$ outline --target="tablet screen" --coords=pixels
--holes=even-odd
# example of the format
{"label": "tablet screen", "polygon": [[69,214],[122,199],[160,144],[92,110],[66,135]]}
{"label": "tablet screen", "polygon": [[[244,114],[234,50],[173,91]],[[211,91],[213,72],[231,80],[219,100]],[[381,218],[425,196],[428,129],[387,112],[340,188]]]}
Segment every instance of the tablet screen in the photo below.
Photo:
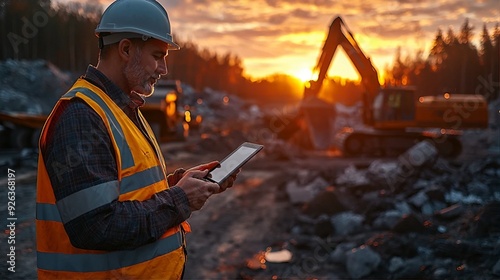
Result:
{"label": "tablet screen", "polygon": [[245,143],[237,149],[222,161],[220,163],[220,167],[216,168],[210,172],[210,179],[215,182],[219,184],[221,183],[228,177],[245,163],[262,148],[262,146],[256,145],[249,145]]}

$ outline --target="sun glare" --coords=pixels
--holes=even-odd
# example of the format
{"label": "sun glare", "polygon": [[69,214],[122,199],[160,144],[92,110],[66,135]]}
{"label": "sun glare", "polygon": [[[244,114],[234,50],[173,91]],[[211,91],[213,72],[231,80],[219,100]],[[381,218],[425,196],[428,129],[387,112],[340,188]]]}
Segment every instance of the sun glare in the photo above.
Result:
{"label": "sun glare", "polygon": [[306,82],[312,79],[312,73],[311,69],[305,68],[301,68],[294,72],[293,76],[300,80],[300,81],[305,82]]}
{"label": "sun glare", "polygon": [[[354,81],[359,81],[360,79],[359,73],[357,71],[354,67],[352,62],[346,54],[342,48],[338,48],[333,59],[332,60],[328,69],[327,76],[331,78],[337,77]],[[298,78],[301,82],[306,82],[310,80],[314,80],[318,78],[317,76],[314,76],[312,68],[305,67],[301,67],[291,73],[294,77]]]}

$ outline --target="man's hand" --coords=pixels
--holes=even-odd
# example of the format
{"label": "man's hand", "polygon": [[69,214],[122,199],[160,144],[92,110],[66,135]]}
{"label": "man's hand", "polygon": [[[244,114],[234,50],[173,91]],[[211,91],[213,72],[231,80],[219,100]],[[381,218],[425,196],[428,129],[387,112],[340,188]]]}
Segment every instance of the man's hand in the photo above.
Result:
{"label": "man's hand", "polygon": [[[237,176],[240,172],[241,168],[232,175],[225,181],[220,186],[220,190],[216,193],[221,193],[227,189],[232,187]],[[207,169],[210,170],[216,167],[221,164],[218,161],[214,161],[209,163],[199,165],[188,170],[203,170]]]}
{"label": "man's hand", "polygon": [[176,185],[183,190],[188,198],[191,211],[195,211],[201,209],[207,200],[212,194],[220,192],[220,187],[218,184],[206,181],[202,178],[206,176],[208,172],[208,168],[203,171],[198,169],[197,170],[198,166],[185,172],[183,177],[179,181]]}
{"label": "man's hand", "polygon": [[237,175],[241,172],[241,168],[239,169],[225,181],[220,185],[220,189],[218,193],[220,193],[233,186],[234,182],[236,179]]}
{"label": "man's hand", "polygon": [[240,169],[231,176],[221,185],[202,179],[208,174],[208,171],[216,167],[220,164],[217,160],[209,163],[199,165],[189,169],[182,174],[182,178],[178,181],[176,185],[183,189],[188,198],[191,210],[194,211],[201,209],[209,197],[214,194],[220,193],[233,186],[235,180],[241,169]]}
{"label": "man's hand", "polygon": [[173,186],[177,185],[177,184],[182,177],[186,171],[186,170],[182,168],[179,168],[175,170],[174,173],[168,175],[167,177],[167,181],[169,186]]}
{"label": "man's hand", "polygon": [[200,170],[200,171],[209,170],[216,167],[219,163],[218,161],[214,161],[209,163],[199,165],[191,168],[186,171],[184,168],[180,168],[175,170],[174,173],[167,175],[167,179],[169,186],[172,186],[177,185],[180,180],[184,175],[187,171]]}
{"label": "man's hand", "polygon": [[189,171],[198,170],[202,171],[206,170],[210,170],[216,167],[220,164],[218,161],[213,161],[208,163],[207,163],[196,166],[189,169],[187,170]]}

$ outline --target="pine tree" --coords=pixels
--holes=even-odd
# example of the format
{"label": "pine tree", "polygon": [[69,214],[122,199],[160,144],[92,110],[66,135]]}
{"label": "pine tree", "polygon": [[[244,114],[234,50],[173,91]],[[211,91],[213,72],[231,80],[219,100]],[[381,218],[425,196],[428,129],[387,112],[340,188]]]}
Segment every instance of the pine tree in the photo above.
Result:
{"label": "pine tree", "polygon": [[458,37],[458,55],[457,59],[459,68],[457,87],[457,93],[474,93],[479,81],[479,77],[481,73],[480,66],[479,57],[477,49],[472,43],[471,40],[473,36],[473,27],[469,23],[467,18],[462,26],[461,31]]}
{"label": "pine tree", "polygon": [[432,47],[430,51],[429,59],[434,71],[437,71],[446,58],[445,47],[446,49],[446,44],[443,37],[442,31],[439,27]]}
{"label": "pine tree", "polygon": [[[483,24],[483,29],[480,42],[481,43],[480,54],[480,59],[482,71],[481,75],[487,80],[490,75],[493,75],[494,60],[493,45],[491,39],[487,29],[486,24]],[[487,94],[482,86],[479,89],[483,95]]]}
{"label": "pine tree", "polygon": [[492,60],[492,74],[491,83],[492,81],[491,89],[492,91],[490,95],[490,99],[495,99],[500,97],[500,28],[498,23],[497,23],[494,30],[492,38],[493,43]]}

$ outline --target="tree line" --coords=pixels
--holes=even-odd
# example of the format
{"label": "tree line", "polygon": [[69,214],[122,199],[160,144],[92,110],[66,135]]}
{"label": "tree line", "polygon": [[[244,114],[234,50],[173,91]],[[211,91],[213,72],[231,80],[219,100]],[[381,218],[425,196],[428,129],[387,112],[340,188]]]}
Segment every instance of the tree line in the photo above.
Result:
{"label": "tree line", "polygon": [[462,25],[459,33],[457,35],[450,26],[444,36],[442,29],[438,29],[429,54],[425,59],[422,49],[415,54],[402,58],[401,49],[397,51],[392,67],[386,69],[387,84],[396,85],[415,85],[421,95],[439,95],[447,92],[461,94],[480,94],[491,100],[498,98],[500,88],[500,29],[498,23],[491,32],[484,23],[480,37],[480,45],[478,49],[472,42],[473,28],[467,18]]}
{"label": "tree line", "polygon": [[[47,0],[0,0],[0,35],[2,39],[2,45],[0,49],[0,60],[11,59],[43,59],[49,61],[64,71],[79,74],[84,72],[88,64],[96,64],[98,54],[97,39],[94,32],[102,12],[102,6],[95,2],[86,3],[74,2],[63,4]],[[439,29],[428,57],[421,51],[403,58],[400,50],[396,53],[393,65],[385,69],[386,84],[403,85],[416,85],[420,95],[437,95],[447,91],[455,93],[482,94],[490,99],[497,98],[499,89],[499,77],[500,31],[498,25],[490,33],[484,24],[479,51],[472,43],[473,27],[466,21],[457,36],[450,27],[445,37]],[[295,78],[285,75],[278,74],[257,80],[252,80],[245,75],[241,58],[231,53],[221,55],[199,47],[193,42],[184,42],[177,40],[182,50],[169,53],[167,64],[169,71],[167,78],[178,79],[200,91],[207,87],[263,102],[275,102],[287,100],[297,100],[303,92],[303,85]],[[333,78],[325,81],[325,90],[333,89],[338,100],[342,100],[342,96],[353,96],[352,92],[361,86],[351,81],[339,81]]]}
{"label": "tree line", "polygon": [[73,2],[66,5],[52,5],[52,0],[2,0],[0,4],[0,18],[2,45],[0,52],[0,59],[24,59],[29,60],[44,59],[49,61],[63,70],[73,72],[85,70],[88,64],[96,61],[98,52],[97,41],[94,31],[102,11],[98,4],[81,4],[77,2]]}

